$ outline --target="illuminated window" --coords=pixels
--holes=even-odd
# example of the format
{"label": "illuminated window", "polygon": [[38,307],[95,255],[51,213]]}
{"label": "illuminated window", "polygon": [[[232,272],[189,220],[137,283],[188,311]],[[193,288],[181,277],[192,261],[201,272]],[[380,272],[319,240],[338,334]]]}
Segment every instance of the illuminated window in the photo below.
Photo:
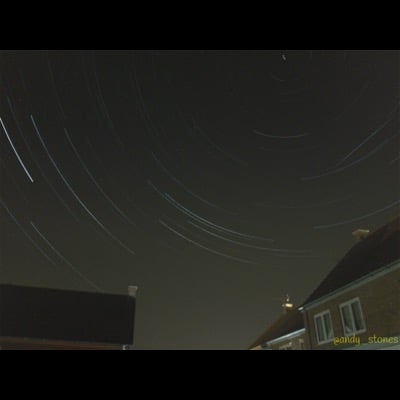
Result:
{"label": "illuminated window", "polygon": [[314,317],[316,332],[318,344],[320,345],[331,342],[333,340],[334,336],[333,328],[332,324],[331,315],[329,311],[324,312],[319,314]]}
{"label": "illuminated window", "polygon": [[347,336],[352,336],[366,331],[366,327],[365,324],[362,310],[359,298],[350,301],[341,305],[340,304],[340,309],[344,333]]}

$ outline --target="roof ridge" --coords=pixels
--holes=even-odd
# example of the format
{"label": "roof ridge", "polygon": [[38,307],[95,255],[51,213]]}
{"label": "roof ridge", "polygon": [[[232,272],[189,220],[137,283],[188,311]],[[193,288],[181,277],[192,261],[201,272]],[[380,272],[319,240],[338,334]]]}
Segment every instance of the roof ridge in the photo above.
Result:
{"label": "roof ridge", "polygon": [[372,272],[389,264],[393,261],[400,257],[400,216],[396,216],[384,225],[373,232],[364,239],[352,246],[346,254],[326,276],[308,298],[304,303],[305,305],[322,297]]}

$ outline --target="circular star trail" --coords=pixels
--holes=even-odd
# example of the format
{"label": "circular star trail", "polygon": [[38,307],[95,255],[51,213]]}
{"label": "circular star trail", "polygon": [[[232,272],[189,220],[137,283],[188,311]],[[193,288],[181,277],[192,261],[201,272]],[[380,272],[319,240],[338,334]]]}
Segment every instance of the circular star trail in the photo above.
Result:
{"label": "circular star trail", "polygon": [[1,88],[0,92],[1,234],[1,280],[19,284],[111,292],[126,292],[128,284],[140,286],[137,322],[137,348],[245,348],[279,313],[280,296],[288,292],[300,303],[353,244],[351,232],[359,228],[376,229],[400,210],[399,75],[399,53],[395,51],[305,50],[178,50],[98,51],[4,51],[0,54]]}

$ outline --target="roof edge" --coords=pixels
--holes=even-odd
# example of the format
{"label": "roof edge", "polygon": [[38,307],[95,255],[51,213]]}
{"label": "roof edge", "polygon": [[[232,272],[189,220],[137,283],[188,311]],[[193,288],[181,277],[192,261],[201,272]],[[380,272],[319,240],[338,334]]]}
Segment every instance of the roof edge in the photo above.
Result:
{"label": "roof edge", "polygon": [[290,339],[300,336],[306,332],[305,328],[303,328],[301,329],[296,331],[282,336],[280,337],[267,342],[265,342],[269,345],[276,344],[284,341]]}
{"label": "roof edge", "polygon": [[398,259],[393,262],[378,269],[346,285],[327,294],[308,303],[303,304],[299,309],[300,311],[313,308],[326,301],[330,299],[340,295],[350,290],[352,290],[367,283],[396,270],[400,268],[400,259]]}
{"label": "roof edge", "polygon": [[16,342],[21,344],[29,342],[33,344],[38,345],[47,343],[55,346],[62,345],[80,346],[83,347],[85,346],[90,347],[118,347],[129,346],[133,344],[107,342],[109,343],[101,342],[74,341],[68,340],[44,339],[33,338],[29,337],[5,336],[0,336],[0,343]]}

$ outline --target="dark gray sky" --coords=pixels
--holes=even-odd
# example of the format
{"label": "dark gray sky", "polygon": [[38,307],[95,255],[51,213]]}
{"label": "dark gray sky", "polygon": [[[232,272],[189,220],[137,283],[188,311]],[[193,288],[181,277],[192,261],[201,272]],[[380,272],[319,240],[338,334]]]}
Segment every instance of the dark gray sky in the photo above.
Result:
{"label": "dark gray sky", "polygon": [[129,284],[139,285],[136,340],[139,349],[194,349],[246,348],[280,313],[280,298],[288,292],[299,305],[353,244],[351,232],[358,228],[377,229],[400,209],[399,74],[399,52],[361,50],[177,50],[99,51],[3,51],[0,55],[1,247],[0,282],[71,289],[125,293]]}

